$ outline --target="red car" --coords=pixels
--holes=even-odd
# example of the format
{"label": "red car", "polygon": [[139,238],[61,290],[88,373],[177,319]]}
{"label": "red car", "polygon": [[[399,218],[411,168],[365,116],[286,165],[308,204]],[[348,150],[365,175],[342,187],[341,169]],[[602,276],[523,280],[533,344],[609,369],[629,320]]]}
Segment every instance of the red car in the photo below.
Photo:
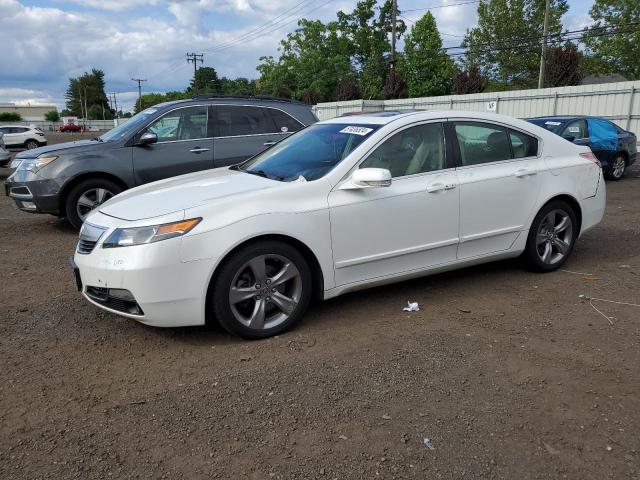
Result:
{"label": "red car", "polygon": [[61,132],[81,132],[85,129],[83,125],[79,125],[72,123],[66,123],[68,124],[64,124],[60,125],[59,130]]}

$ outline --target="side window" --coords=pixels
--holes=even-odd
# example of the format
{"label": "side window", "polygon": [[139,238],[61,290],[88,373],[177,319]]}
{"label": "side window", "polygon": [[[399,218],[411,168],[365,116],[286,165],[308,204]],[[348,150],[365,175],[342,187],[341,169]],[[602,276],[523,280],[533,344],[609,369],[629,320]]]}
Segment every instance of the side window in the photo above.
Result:
{"label": "side window", "polygon": [[360,164],[359,168],[380,168],[389,169],[393,178],[439,170],[445,168],[445,153],[443,129],[442,123],[428,123],[405,129],[395,134],[386,140],[379,146]]}
{"label": "side window", "polygon": [[512,158],[511,147],[509,139],[506,131],[503,127],[486,123],[474,122],[455,122],[454,127],[460,150],[461,160],[463,166],[475,165],[492,162],[510,159]]}
{"label": "side window", "polygon": [[292,133],[300,130],[303,126],[301,123],[286,113],[280,110],[269,108],[267,110],[273,121],[275,125],[276,129],[276,133]]}
{"label": "side window", "polygon": [[246,106],[219,105],[215,108],[217,112],[216,123],[219,137],[264,134],[273,133],[274,127],[270,117],[268,116],[265,108]]}
{"label": "side window", "polygon": [[146,130],[158,135],[158,142],[164,142],[207,138],[207,107],[202,106],[180,108],[168,113],[152,123]]}
{"label": "side window", "polygon": [[596,118],[589,118],[588,121],[591,143],[592,147],[600,149],[615,149],[618,141],[618,133],[614,125],[607,120]]}
{"label": "side window", "polygon": [[513,152],[515,158],[523,158],[536,156],[538,151],[538,141],[536,138],[521,132],[510,130],[509,134]]}
{"label": "side window", "polygon": [[566,137],[574,137],[574,139],[581,139],[586,138],[589,136],[588,134],[586,121],[584,119],[580,119],[572,122],[568,124],[562,132],[561,136]]}

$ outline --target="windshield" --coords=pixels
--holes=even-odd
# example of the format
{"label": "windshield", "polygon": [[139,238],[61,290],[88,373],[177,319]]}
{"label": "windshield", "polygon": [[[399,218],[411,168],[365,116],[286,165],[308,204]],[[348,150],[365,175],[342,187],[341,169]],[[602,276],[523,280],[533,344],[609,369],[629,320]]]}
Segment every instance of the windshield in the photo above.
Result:
{"label": "windshield", "polygon": [[269,149],[237,167],[238,170],[244,171],[269,178],[282,181],[294,181],[302,177],[308,181],[319,179],[328,173],[377,129],[378,125],[320,124],[316,124],[288,137]]}
{"label": "windshield", "polygon": [[137,129],[145,124],[149,118],[157,112],[157,109],[153,108],[149,108],[137,114],[127,121],[110,130],[99,137],[102,141],[119,140],[126,136],[131,132]]}
{"label": "windshield", "polygon": [[552,119],[544,118],[539,119],[528,119],[529,122],[534,124],[554,133],[559,134],[560,128],[565,122]]}

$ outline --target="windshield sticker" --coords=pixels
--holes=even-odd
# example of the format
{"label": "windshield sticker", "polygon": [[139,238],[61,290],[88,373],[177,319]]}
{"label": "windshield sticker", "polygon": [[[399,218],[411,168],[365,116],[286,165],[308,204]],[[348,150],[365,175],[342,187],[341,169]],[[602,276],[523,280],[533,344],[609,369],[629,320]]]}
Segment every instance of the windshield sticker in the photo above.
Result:
{"label": "windshield sticker", "polygon": [[545,124],[548,125],[557,126],[561,125],[561,122],[551,121],[546,121]]}
{"label": "windshield sticker", "polygon": [[339,133],[352,134],[358,135],[360,136],[364,136],[370,133],[374,129],[364,127],[352,126],[348,126],[339,131]]}
{"label": "windshield sticker", "polygon": [[575,126],[573,127],[569,127],[568,131],[571,133],[580,133],[580,127]]}

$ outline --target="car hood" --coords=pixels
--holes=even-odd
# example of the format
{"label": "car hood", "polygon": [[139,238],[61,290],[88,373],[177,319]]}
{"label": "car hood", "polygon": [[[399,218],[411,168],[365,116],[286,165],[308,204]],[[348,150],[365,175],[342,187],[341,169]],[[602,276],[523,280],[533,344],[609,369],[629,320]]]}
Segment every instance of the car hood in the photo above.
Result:
{"label": "car hood", "polygon": [[99,209],[101,213],[124,220],[133,221],[162,216],[181,211],[220,199],[225,199],[248,192],[277,187],[284,184],[277,181],[227,168],[220,168],[211,170],[184,175],[144,185],[124,192],[104,203]]}
{"label": "car hood", "polygon": [[96,148],[101,148],[108,145],[108,142],[101,142],[93,140],[78,140],[80,141],[75,141],[46,146],[24,151],[17,154],[16,157],[18,159],[35,158],[43,154],[53,153],[56,154],[70,153],[70,150],[78,151]]}

